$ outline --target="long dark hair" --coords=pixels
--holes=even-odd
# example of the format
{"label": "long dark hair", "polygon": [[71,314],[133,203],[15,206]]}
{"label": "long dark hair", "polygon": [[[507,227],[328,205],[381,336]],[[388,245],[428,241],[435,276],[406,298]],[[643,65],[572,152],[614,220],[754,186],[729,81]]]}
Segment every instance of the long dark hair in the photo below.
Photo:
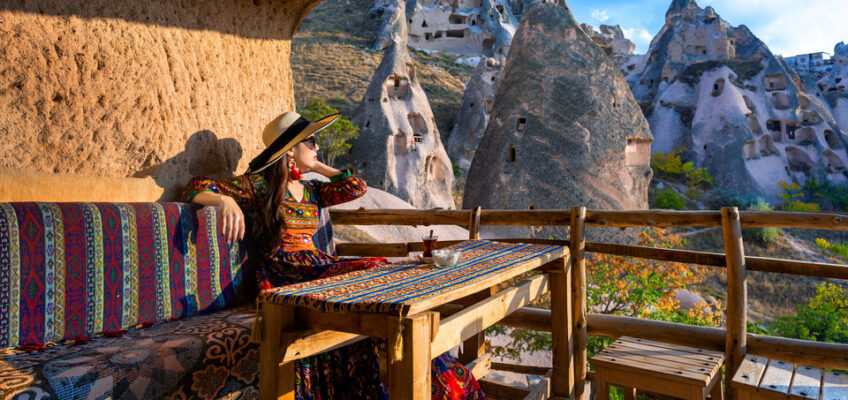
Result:
{"label": "long dark hair", "polygon": [[263,172],[267,187],[264,208],[258,233],[262,243],[268,244],[263,250],[269,251],[265,255],[269,257],[273,257],[282,245],[282,234],[286,229],[284,217],[279,211],[285,195],[290,178],[289,173],[289,157],[287,154]]}

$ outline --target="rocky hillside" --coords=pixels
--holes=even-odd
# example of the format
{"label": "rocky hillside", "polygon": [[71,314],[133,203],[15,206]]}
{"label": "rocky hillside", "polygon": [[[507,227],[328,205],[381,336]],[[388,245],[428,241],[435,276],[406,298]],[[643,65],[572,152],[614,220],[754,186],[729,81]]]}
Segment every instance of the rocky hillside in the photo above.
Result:
{"label": "rocky hillside", "polygon": [[[292,41],[291,62],[294,83],[295,99],[298,107],[304,107],[311,99],[325,99],[332,106],[340,110],[345,118],[350,118],[363,97],[370,81],[382,59],[382,51],[371,50],[383,22],[379,13],[373,8],[374,0],[324,0],[311,11]],[[430,102],[440,132],[450,132],[467,81],[473,71],[473,67],[453,62],[459,57],[439,54],[428,55],[424,52],[411,52],[418,78]]]}
{"label": "rocky hillside", "polygon": [[742,193],[754,193],[774,201],[779,193],[778,180],[802,182],[812,179],[840,183],[848,182],[844,173],[848,155],[845,150],[846,137],[838,128],[828,105],[823,103],[821,89],[805,83],[744,26],[734,27],[722,19],[712,7],[701,8],[692,0],[674,0],[667,12],[665,25],[653,40],[647,54],[631,57],[622,64],[622,70],[651,127],[655,139],[652,150],[666,153],[674,149],[688,149],[684,156],[700,167],[705,167],[715,178],[715,185]]}

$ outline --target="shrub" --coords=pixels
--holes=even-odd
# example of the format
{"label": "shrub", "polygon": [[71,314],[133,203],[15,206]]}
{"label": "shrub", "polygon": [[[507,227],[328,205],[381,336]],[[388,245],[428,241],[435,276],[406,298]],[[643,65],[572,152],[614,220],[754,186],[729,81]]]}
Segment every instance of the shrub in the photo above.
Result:
{"label": "shrub", "polygon": [[791,184],[782,180],[778,182],[778,186],[781,187],[782,193],[780,196],[784,201],[783,210],[790,211],[820,211],[820,207],[819,203],[807,202],[804,201],[806,197],[803,189],[798,183],[794,182]]}
{"label": "shrub", "polygon": [[848,260],[848,245],[844,244],[829,243],[828,241],[822,238],[817,238],[816,243],[822,251],[829,251],[842,257],[843,259]]}
{"label": "shrub", "polygon": [[681,195],[676,192],[673,188],[667,186],[667,188],[657,191],[655,197],[653,204],[655,208],[668,209],[681,210],[685,208],[686,202]]}
{"label": "shrub", "polygon": [[[332,166],[336,158],[347,153],[352,146],[352,142],[359,136],[359,127],[355,125],[345,118],[340,117],[333,124],[321,131],[315,134],[317,143],[323,152],[319,152],[319,156],[325,164]],[[338,113],[338,110],[331,107],[322,99],[314,99],[309,102],[307,106],[298,111],[302,116],[311,121],[315,121],[327,115]]]}
{"label": "shrub", "polygon": [[[773,227],[767,227],[763,228],[749,228],[756,240],[763,244],[769,244],[774,242],[781,234],[780,229]],[[767,203],[764,199],[758,197],[756,202],[751,205],[748,209],[754,211],[772,211],[774,208]]]}
{"label": "shrub", "polygon": [[661,176],[675,180],[680,180],[684,182],[689,186],[693,188],[697,187],[706,188],[713,184],[713,178],[705,168],[694,169],[694,162],[683,162],[680,154],[686,149],[678,148],[666,154],[662,152],[653,152],[651,159],[651,167]]}
{"label": "shrub", "polygon": [[824,282],[817,287],[815,296],[809,299],[807,304],[798,305],[797,315],[780,317],[770,328],[772,334],[785,337],[825,342],[842,343],[848,342],[848,291],[845,286]]}

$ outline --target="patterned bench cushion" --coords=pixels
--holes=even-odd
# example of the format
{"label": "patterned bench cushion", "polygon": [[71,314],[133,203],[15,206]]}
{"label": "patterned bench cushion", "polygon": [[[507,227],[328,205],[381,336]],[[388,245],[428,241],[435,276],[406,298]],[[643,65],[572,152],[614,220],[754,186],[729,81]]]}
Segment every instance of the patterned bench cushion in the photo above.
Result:
{"label": "patterned bench cushion", "polygon": [[146,328],[132,330],[119,338],[102,337],[85,344],[70,346],[51,346],[44,351],[29,353],[0,348],[0,399],[190,399],[194,398],[255,399],[258,395],[258,345],[250,342],[250,330],[254,315],[249,305],[192,317],[172,322],[162,322]]}
{"label": "patterned bench cushion", "polygon": [[242,266],[246,254],[238,244],[228,245],[220,233],[216,207],[198,208],[184,203],[0,203],[0,347],[56,342],[75,337],[88,337],[107,331],[128,328],[138,324],[184,317],[241,304],[255,294],[255,275]]}

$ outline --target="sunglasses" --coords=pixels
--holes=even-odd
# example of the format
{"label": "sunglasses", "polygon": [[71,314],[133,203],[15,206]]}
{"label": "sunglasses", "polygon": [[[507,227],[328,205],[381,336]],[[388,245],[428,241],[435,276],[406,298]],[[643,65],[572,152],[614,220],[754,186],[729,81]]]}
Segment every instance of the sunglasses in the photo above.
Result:
{"label": "sunglasses", "polygon": [[315,150],[317,147],[316,140],[315,136],[310,136],[300,142],[305,144],[307,148],[311,150]]}

